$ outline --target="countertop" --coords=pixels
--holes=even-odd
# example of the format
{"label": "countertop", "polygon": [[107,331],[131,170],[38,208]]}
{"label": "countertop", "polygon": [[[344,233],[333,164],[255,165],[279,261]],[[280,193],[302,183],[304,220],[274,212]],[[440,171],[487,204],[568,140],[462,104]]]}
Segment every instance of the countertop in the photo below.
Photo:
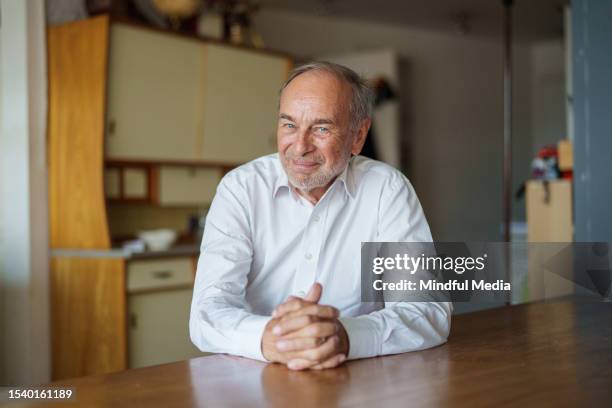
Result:
{"label": "countertop", "polygon": [[51,250],[51,256],[58,257],[100,258],[122,258],[128,260],[153,259],[158,258],[177,257],[186,256],[190,257],[199,255],[200,251],[200,246],[196,244],[191,245],[176,245],[164,251],[155,251],[133,252],[118,248],[108,250],[70,249],[55,249]]}
{"label": "countertop", "polygon": [[204,357],[163,365],[52,383],[51,387],[73,387],[77,393],[75,401],[64,406],[130,407],[261,406],[295,407],[306,406],[384,406],[483,407],[514,406],[523,407],[608,406],[612,398],[612,303],[576,303],[569,300],[504,307],[454,317],[448,343],[428,350],[348,362],[339,368],[320,371],[291,372],[283,366],[223,355]]}

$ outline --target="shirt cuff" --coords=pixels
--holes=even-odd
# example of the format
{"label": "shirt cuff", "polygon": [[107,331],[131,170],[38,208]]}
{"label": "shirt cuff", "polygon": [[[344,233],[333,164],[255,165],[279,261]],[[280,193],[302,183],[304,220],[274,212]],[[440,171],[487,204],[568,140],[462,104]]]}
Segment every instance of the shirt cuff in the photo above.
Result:
{"label": "shirt cuff", "polygon": [[378,331],[375,322],[370,321],[366,316],[360,316],[358,317],[340,317],[339,320],[346,330],[349,340],[349,352],[348,359],[356,359],[373,357],[380,355],[380,344]]}
{"label": "shirt cuff", "polygon": [[242,320],[239,325],[238,329],[235,334],[238,337],[236,347],[237,349],[235,354],[262,361],[267,361],[262,354],[261,345],[261,341],[265,327],[271,318],[270,316],[250,315]]}

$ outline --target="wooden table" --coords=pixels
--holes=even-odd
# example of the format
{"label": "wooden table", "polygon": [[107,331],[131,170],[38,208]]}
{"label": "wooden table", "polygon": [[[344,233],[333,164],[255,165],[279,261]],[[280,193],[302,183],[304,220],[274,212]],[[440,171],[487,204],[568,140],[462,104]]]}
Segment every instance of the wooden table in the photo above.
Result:
{"label": "wooden table", "polygon": [[560,301],[509,307],[456,316],[448,343],[430,350],[349,362],[340,368],[324,371],[291,372],[284,367],[231,356],[211,356],[158,366],[61,382],[52,385],[76,387],[77,401],[65,406],[112,407],[255,406],[268,405],[282,407],[316,406],[451,406],[455,407],[552,406],[610,406],[612,402],[612,303],[576,303]]}

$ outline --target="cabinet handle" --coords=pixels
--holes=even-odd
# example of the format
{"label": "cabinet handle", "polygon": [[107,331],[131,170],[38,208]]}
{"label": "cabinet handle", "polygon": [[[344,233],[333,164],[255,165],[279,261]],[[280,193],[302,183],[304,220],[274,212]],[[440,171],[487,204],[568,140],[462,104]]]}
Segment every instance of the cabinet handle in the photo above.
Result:
{"label": "cabinet handle", "polygon": [[108,130],[109,135],[114,135],[116,130],[116,120],[112,119],[109,121]]}
{"label": "cabinet handle", "polygon": [[131,328],[136,329],[138,326],[138,322],[137,315],[133,313],[131,314],[130,315],[130,320],[129,318],[130,326]]}
{"label": "cabinet handle", "polygon": [[157,271],[152,273],[153,277],[157,278],[158,279],[164,279],[162,280],[168,279],[172,277],[172,272],[170,271],[164,270],[166,271]]}

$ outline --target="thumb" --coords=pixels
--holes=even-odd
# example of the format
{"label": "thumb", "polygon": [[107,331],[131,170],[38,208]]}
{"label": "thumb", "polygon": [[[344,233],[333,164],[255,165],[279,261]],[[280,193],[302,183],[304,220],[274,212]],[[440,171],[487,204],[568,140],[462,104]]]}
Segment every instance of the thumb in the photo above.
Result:
{"label": "thumb", "polygon": [[318,303],[321,297],[322,293],[322,289],[323,289],[321,284],[317,282],[315,282],[311,287],[308,293],[304,298],[304,300],[316,303]]}

